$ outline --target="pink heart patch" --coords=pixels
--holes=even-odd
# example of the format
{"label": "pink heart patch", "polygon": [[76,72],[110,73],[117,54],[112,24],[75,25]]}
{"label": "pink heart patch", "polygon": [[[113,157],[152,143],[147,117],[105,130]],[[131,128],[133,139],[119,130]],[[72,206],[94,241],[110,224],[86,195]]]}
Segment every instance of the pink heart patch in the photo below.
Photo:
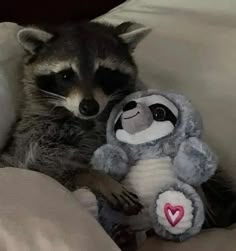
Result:
{"label": "pink heart patch", "polygon": [[184,210],[183,206],[177,205],[178,206],[173,206],[169,203],[166,203],[164,207],[164,212],[167,219],[171,226],[174,227],[181,221],[184,216]]}

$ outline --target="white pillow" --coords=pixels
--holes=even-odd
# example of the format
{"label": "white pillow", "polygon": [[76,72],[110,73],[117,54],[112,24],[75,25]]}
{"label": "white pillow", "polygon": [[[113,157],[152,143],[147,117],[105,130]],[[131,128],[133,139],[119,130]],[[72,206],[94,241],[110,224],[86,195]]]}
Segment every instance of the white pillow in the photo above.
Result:
{"label": "white pillow", "polygon": [[22,49],[16,40],[16,33],[19,29],[21,27],[13,23],[0,23],[0,109],[1,113],[0,124],[0,149],[4,144],[8,133],[15,119],[16,114],[16,110],[18,106],[18,101],[20,98],[20,91],[18,91],[20,87],[19,74],[18,69],[19,71],[20,64],[19,64],[22,59],[23,51]]}
{"label": "white pillow", "polygon": [[153,29],[146,39],[140,44],[135,53],[136,58],[139,66],[141,78],[148,86],[158,88],[161,90],[174,90],[188,96],[196,105],[202,114],[204,121],[207,141],[214,147],[220,157],[222,166],[227,169],[236,180],[236,156],[235,152],[236,146],[236,40],[236,1],[226,0],[207,0],[203,1],[195,0],[130,0],[95,20],[110,22],[116,24],[130,20],[138,22],[150,27]]}
{"label": "white pillow", "polygon": [[118,251],[120,250],[91,215],[83,208],[79,204],[75,196],[54,180],[40,173],[16,168],[0,168],[0,250],[13,251]]}

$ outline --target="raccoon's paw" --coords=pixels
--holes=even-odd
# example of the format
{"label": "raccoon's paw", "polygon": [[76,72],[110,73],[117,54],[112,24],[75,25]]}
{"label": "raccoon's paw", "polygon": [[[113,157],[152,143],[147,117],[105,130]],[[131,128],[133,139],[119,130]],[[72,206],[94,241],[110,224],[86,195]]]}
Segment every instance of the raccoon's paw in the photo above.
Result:
{"label": "raccoon's paw", "polygon": [[115,210],[120,211],[126,215],[136,215],[141,211],[143,207],[139,200],[138,196],[133,193],[129,191],[123,186],[121,184],[114,180],[112,180],[109,185],[108,183],[106,189],[103,193],[104,196],[107,200],[111,207]]}
{"label": "raccoon's paw", "polygon": [[138,196],[133,193],[128,191],[125,187],[121,187],[121,188],[118,192],[118,190],[111,194],[113,199],[112,198],[113,204],[113,209],[120,211],[121,211],[126,215],[130,216],[131,215],[137,215],[143,208],[142,204],[139,201],[139,200]]}
{"label": "raccoon's paw", "polygon": [[127,225],[117,224],[113,226],[111,234],[111,237],[118,246],[122,249],[124,249],[132,246],[136,246],[136,233]]}

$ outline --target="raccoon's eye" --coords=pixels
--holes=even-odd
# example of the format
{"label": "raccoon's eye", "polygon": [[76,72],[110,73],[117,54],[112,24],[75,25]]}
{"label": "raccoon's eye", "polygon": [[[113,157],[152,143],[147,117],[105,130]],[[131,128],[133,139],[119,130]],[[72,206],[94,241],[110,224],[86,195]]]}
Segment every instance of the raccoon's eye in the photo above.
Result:
{"label": "raccoon's eye", "polygon": [[75,74],[73,70],[71,69],[67,69],[63,70],[61,72],[57,73],[57,78],[59,78],[61,80],[66,81],[70,81],[74,80],[75,76]]}
{"label": "raccoon's eye", "polygon": [[67,69],[60,72],[46,75],[40,75],[36,77],[36,81],[39,88],[45,91],[54,93],[58,94],[62,96],[66,96],[71,90],[76,83],[77,81],[77,76],[73,70],[71,69]]}
{"label": "raccoon's eye", "polygon": [[128,74],[123,73],[118,70],[112,70],[108,68],[103,67],[99,67],[95,75],[95,81],[102,89],[105,94],[109,95],[120,89],[128,88],[130,77]]}

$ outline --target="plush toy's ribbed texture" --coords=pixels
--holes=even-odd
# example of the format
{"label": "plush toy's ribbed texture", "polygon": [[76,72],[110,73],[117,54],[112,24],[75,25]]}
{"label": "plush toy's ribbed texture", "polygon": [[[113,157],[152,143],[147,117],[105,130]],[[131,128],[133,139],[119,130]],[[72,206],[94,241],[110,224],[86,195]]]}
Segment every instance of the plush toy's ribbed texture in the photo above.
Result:
{"label": "plush toy's ribbed texture", "polygon": [[152,222],[150,221],[149,208],[154,202],[157,195],[163,188],[164,186],[173,184],[175,182],[176,178],[172,168],[171,160],[168,156],[164,158],[143,160],[138,161],[135,166],[131,167],[130,171],[122,182],[128,189],[138,195],[140,201],[144,207],[142,213],[137,218],[136,216],[132,217],[132,216],[127,219],[130,225],[136,229],[141,226],[146,227],[151,226]]}
{"label": "plush toy's ribbed texture", "polygon": [[138,195],[141,202],[144,206],[148,206],[153,203],[155,197],[160,191],[164,186],[174,183],[176,179],[176,177],[172,168],[171,160],[168,156],[164,158],[154,159],[142,160],[138,161],[135,166],[133,166],[128,174],[122,182],[129,190],[134,191]]}

